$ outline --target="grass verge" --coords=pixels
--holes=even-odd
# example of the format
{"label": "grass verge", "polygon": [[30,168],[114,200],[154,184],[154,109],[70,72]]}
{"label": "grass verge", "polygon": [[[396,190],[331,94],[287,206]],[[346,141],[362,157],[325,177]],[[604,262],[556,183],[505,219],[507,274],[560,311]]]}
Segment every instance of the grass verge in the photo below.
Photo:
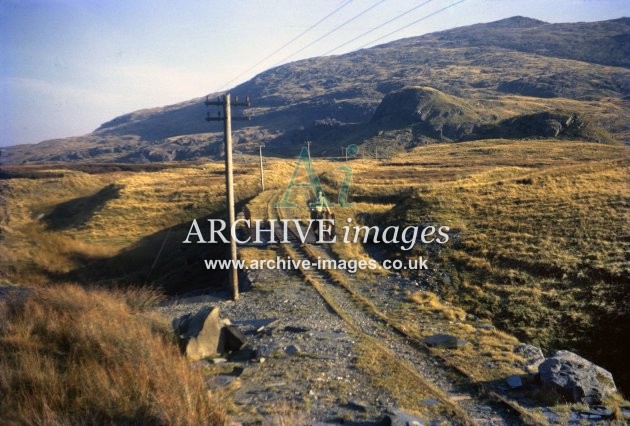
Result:
{"label": "grass verge", "polygon": [[139,290],[119,291],[85,290],[78,286],[69,284],[52,288],[31,289],[26,297],[0,300],[0,424],[30,424],[70,425],[101,424],[223,425],[227,419],[220,396],[207,392],[200,371],[195,371],[180,354],[171,340],[169,326],[158,317],[145,313],[144,308],[157,298],[156,292]]}

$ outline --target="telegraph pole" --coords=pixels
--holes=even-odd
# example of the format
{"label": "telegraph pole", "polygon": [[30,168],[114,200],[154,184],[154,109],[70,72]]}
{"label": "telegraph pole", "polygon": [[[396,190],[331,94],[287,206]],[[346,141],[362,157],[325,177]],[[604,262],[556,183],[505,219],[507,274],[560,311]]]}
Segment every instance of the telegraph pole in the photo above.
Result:
{"label": "telegraph pole", "polygon": [[307,147],[308,156],[309,160],[309,164],[310,164],[311,158],[310,147],[311,141],[306,141]]}
{"label": "telegraph pole", "polygon": [[265,190],[264,179],[264,172],[263,163],[262,148],[265,146],[261,144],[262,145],[259,145],[260,168],[261,192]]}
{"label": "telegraph pole", "polygon": [[[228,229],[232,230],[235,220],[235,208],[233,176],[233,169],[231,123],[232,119],[231,112],[231,106],[249,106],[249,98],[244,102],[239,102],[237,97],[234,103],[231,103],[230,94],[228,93],[214,101],[210,101],[207,97],[205,102],[205,106],[216,105],[223,107],[223,118],[220,112],[217,117],[211,117],[209,113],[206,118],[207,121],[224,121],[225,157],[226,181],[226,192],[228,216]],[[229,273],[229,284],[231,288],[231,294],[232,300],[237,301],[239,297],[239,293],[238,272],[236,264],[237,260],[237,249],[236,242],[230,235],[230,257],[232,264]],[[233,119],[250,119],[247,117],[236,117]]]}

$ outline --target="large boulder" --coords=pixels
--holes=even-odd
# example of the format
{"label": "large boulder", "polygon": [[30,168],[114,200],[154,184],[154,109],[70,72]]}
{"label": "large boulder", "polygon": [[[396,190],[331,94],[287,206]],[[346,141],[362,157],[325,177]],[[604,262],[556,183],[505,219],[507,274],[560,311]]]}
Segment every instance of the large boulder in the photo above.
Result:
{"label": "large boulder", "polygon": [[206,307],[194,314],[187,314],[173,321],[173,327],[178,338],[182,350],[185,355],[192,360],[198,360],[203,358],[220,354],[225,352],[224,337],[222,331],[223,323],[219,316],[220,312],[219,307]]}
{"label": "large boulder", "polygon": [[574,353],[567,351],[558,351],[552,357],[545,360],[539,367],[540,378],[543,385],[556,390],[570,401],[585,403],[591,405],[601,404],[603,399],[617,390],[611,373]]}

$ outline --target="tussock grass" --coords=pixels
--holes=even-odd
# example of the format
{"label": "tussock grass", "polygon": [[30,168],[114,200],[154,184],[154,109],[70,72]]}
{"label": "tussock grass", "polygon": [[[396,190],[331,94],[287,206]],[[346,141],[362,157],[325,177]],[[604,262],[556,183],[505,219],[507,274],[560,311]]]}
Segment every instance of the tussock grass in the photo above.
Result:
{"label": "tussock grass", "polygon": [[[407,300],[399,312],[409,328],[424,336],[417,320],[454,322],[448,331],[463,337],[473,334],[480,350],[497,359],[509,370],[510,340],[492,332],[470,330],[455,305],[489,321],[521,339],[542,346],[546,353],[556,348],[573,349],[611,369],[619,383],[629,383],[619,360],[624,358],[621,347],[610,348],[609,342],[619,339],[627,328],[627,288],[623,278],[628,275],[628,225],[630,199],[626,177],[630,174],[627,147],[552,140],[489,140],[455,144],[437,144],[420,147],[384,161],[357,158],[346,163],[353,171],[349,199],[355,206],[335,211],[337,221],[351,216],[354,224],[407,226],[429,223],[451,226],[453,239],[445,247],[421,247],[413,253],[401,253],[389,246],[391,257],[405,255],[428,255],[431,267],[440,272],[425,278],[438,294],[445,309],[430,306],[435,302]],[[147,240],[147,235],[217,212],[223,201],[222,164],[212,164],[162,169],[151,172],[122,170],[91,175],[74,170],[57,170],[38,179],[18,178],[7,180],[8,190],[4,193],[10,221],[3,225],[0,265],[8,278],[17,282],[45,283],[51,274],[63,274],[98,258],[117,256],[118,260],[151,265],[164,238],[161,234]],[[112,183],[123,186],[118,197],[108,200],[79,226],[51,231],[37,216],[49,214],[58,204],[93,195]],[[152,279],[165,270],[165,281],[194,278],[193,266],[205,255],[177,257],[187,228],[172,232]],[[253,217],[266,219],[268,199],[288,185],[296,161],[269,159],[265,163],[267,191],[248,203]],[[342,163],[314,157],[314,165],[327,195],[335,202],[343,174],[335,170]],[[237,197],[247,199],[259,189],[257,164],[238,164]],[[368,258],[363,244],[334,244],[331,249],[334,256],[345,259]],[[286,212],[288,218],[309,219],[306,201],[312,194],[296,187],[294,196],[299,208]],[[497,99],[501,105],[536,110],[533,99]],[[144,241],[145,254],[132,253],[140,262],[123,251]],[[257,249],[242,251],[243,258],[262,257]],[[473,364],[475,351],[458,351]],[[577,102],[556,98],[557,103]]]}
{"label": "tussock grass", "polygon": [[430,313],[439,313],[446,319],[451,321],[456,320],[462,321],[466,319],[466,313],[460,308],[451,305],[447,305],[440,301],[435,293],[429,292],[415,292],[408,296],[409,301],[414,302],[421,311],[426,311]]}
{"label": "tussock grass", "polygon": [[[217,215],[223,208],[225,190],[222,164],[212,163],[207,165],[166,167],[155,171],[116,171],[90,174],[75,170],[54,169],[50,172],[44,168],[28,178],[17,178],[8,180],[2,195],[6,202],[8,222],[2,225],[2,242],[0,249],[7,255],[0,258],[0,267],[12,281],[28,284],[41,284],[86,266],[95,260],[111,258],[131,249],[138,258],[147,259],[148,265],[136,265],[148,268],[154,261],[158,248],[139,246],[139,242],[164,230],[212,214]],[[248,198],[254,190],[255,166],[240,164],[236,190],[239,198]],[[172,236],[171,241],[178,241],[177,246],[169,245],[161,259],[181,257],[179,242],[185,238],[185,234]],[[119,265],[109,264],[108,269],[115,270]],[[127,265],[120,265],[128,273],[132,272]],[[115,194],[108,192],[107,188],[116,188]],[[166,238],[161,236],[160,243]]]}
{"label": "tussock grass", "polygon": [[[627,277],[630,273],[628,231],[630,196],[627,177],[630,173],[627,148],[574,142],[546,141],[486,141],[465,144],[428,146],[384,163],[383,167],[395,166],[396,179],[406,180],[411,195],[378,219],[382,223],[400,225],[428,222],[451,226],[453,239],[446,247],[419,247],[415,253],[428,255],[434,267],[450,278],[443,282],[440,276],[429,278],[429,282],[438,288],[443,298],[483,318],[491,319],[496,325],[523,340],[541,346],[547,353],[559,348],[573,350],[612,370],[622,388],[627,387],[628,378],[622,349],[609,347],[605,342],[616,341],[627,333]],[[366,178],[366,190],[379,188]],[[501,351],[487,350],[499,357]]]}
{"label": "tussock grass", "polygon": [[31,290],[26,300],[7,300],[0,303],[0,423],[5,424],[137,424],[220,425],[226,422],[223,404],[218,396],[207,392],[200,374],[192,369],[171,341],[169,327],[157,317],[141,313],[143,307],[159,298],[157,292],[138,289],[109,292],[83,289],[75,285]]}

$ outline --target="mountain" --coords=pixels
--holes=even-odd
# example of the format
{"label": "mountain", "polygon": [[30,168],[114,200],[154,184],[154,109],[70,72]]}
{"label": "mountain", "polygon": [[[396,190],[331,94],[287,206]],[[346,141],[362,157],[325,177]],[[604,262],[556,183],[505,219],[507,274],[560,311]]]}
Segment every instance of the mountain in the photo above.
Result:
{"label": "mountain", "polygon": [[[590,139],[579,132],[564,132],[564,137],[605,142],[630,140],[630,126],[627,122],[630,91],[630,17],[600,22],[552,24],[523,17],[514,17],[494,22],[478,24],[401,40],[341,55],[306,59],[267,70],[231,90],[233,96],[251,96],[250,122],[234,122],[235,149],[244,152],[252,151],[262,141],[277,155],[293,155],[306,138],[313,140],[314,154],[337,154],[340,146],[350,142],[362,144],[372,141],[385,129],[375,113],[386,96],[407,87],[423,87],[441,92],[440,97],[450,102],[439,126],[446,129],[461,128],[461,115],[448,112],[455,104],[464,105],[470,131],[438,133],[425,132],[419,126],[407,146],[426,140],[445,138],[450,140],[499,134],[503,137],[536,137],[538,133],[511,133],[505,130],[506,120],[526,121],[544,112],[565,117],[577,116],[593,130],[587,134],[601,135]],[[137,111],[111,119],[89,135],[5,148],[1,155],[6,163],[83,161],[88,162],[127,162],[134,163],[219,158],[222,154],[222,135],[220,125],[203,120],[207,111],[215,112],[203,104],[204,96],[178,104]],[[493,126],[502,126],[503,130],[488,131]],[[472,127],[485,130],[474,134]],[[411,123],[398,123],[404,128]]]}

